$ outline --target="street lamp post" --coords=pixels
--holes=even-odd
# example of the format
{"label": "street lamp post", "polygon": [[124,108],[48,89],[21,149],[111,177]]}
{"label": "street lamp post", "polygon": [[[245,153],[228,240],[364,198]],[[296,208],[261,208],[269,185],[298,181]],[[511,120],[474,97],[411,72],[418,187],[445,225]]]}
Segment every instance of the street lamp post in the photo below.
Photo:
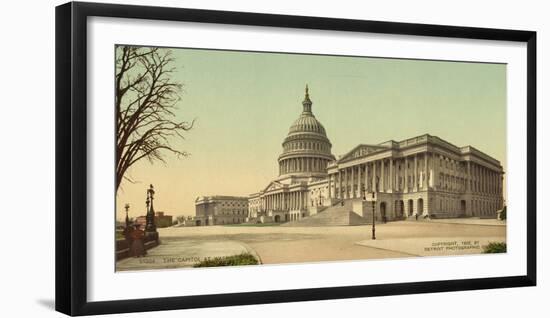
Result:
{"label": "street lamp post", "polygon": [[156,227],[154,217],[155,215],[153,203],[155,191],[153,185],[151,184],[149,189],[147,191],[147,198],[146,202],[148,209],[147,208],[146,219],[146,224],[145,231],[148,232],[156,232]]}
{"label": "street lamp post", "polygon": [[126,216],[125,220],[126,228],[128,228],[130,224],[130,221],[128,213],[130,206],[127,202],[125,205]]}
{"label": "street lamp post", "polygon": [[159,238],[159,233],[157,232],[157,228],[155,222],[154,200],[154,196],[155,192],[152,183],[147,191],[147,198],[146,202],[147,208],[146,216],[145,233],[145,242],[154,242],[152,246],[156,246],[160,243]]}

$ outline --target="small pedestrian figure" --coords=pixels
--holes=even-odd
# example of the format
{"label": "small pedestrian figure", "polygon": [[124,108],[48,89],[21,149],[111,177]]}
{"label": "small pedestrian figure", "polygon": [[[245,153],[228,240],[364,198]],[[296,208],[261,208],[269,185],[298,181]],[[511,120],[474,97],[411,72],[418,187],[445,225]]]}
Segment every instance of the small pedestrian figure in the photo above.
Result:
{"label": "small pedestrian figure", "polygon": [[142,227],[138,224],[136,224],[134,229],[131,233],[131,238],[132,240],[130,250],[130,255],[134,256],[135,257],[141,257],[146,255],[145,247],[144,242],[145,232],[139,228]]}
{"label": "small pedestrian figure", "polygon": [[341,206],[344,206],[344,201],[342,199],[341,204]]}
{"label": "small pedestrian figure", "polygon": [[417,222],[418,220],[418,214],[415,214],[415,218]]}

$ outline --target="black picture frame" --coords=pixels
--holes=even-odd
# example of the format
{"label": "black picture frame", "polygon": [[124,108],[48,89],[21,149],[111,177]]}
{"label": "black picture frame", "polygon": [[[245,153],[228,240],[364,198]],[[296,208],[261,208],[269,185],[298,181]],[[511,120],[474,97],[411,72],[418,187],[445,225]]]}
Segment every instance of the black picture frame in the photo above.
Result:
{"label": "black picture frame", "polygon": [[[69,315],[83,315],[209,307],[376,296],[529,286],[536,286],[536,32],[511,30],[341,19],[318,17],[281,15],[160,7],[72,2],[56,7],[56,229],[56,310]],[[87,199],[87,41],[87,18],[91,16],[157,20],[198,22],[224,24],[379,33],[388,34],[525,42],[527,46],[527,167],[527,204],[526,208],[527,226],[527,275],[519,276],[355,286],[237,293],[92,302],[87,302],[87,223],[86,219]]]}

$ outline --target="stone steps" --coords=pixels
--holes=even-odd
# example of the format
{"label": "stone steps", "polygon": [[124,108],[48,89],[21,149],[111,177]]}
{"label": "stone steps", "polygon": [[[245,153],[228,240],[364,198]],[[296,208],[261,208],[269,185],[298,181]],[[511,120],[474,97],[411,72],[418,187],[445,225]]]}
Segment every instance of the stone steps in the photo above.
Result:
{"label": "stone steps", "polygon": [[294,221],[288,222],[281,225],[282,226],[342,226],[353,225],[368,224],[368,220],[353,212],[351,206],[351,202],[345,202],[343,206],[340,203],[336,205],[327,208],[317,214]]}

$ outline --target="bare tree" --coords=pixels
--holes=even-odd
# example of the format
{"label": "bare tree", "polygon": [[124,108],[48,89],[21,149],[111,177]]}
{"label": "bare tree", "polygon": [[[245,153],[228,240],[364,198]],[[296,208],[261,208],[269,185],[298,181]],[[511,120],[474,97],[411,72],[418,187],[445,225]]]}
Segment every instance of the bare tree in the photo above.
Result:
{"label": "bare tree", "polygon": [[182,84],[174,81],[172,77],[175,70],[173,66],[174,61],[170,50],[157,48],[124,46],[116,46],[116,76],[115,80],[116,106],[116,190],[124,179],[131,181],[125,174],[128,169],[137,162],[143,159],[165,162],[164,153],[170,153],[183,157],[190,155],[186,151],[178,149],[172,143],[177,139],[184,139],[183,133],[193,128],[194,121],[177,121],[175,111],[181,98]]}

